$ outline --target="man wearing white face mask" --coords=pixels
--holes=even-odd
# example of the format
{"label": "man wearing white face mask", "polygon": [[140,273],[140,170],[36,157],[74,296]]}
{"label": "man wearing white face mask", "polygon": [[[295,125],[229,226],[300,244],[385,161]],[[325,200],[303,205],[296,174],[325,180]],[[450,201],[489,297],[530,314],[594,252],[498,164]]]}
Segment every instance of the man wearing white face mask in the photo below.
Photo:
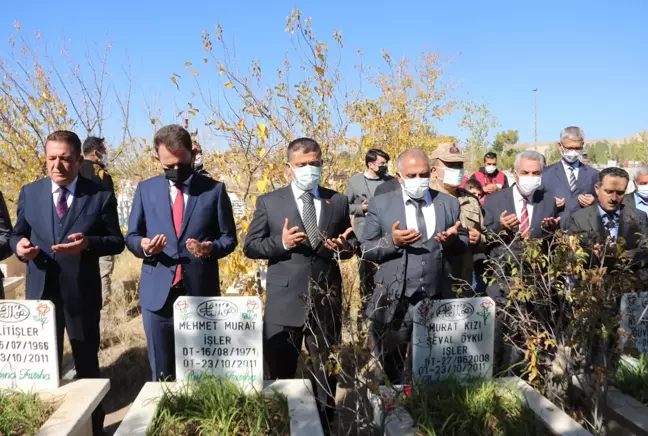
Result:
{"label": "man wearing white face mask", "polygon": [[589,206],[595,202],[595,192],[594,187],[598,182],[598,170],[584,164],[581,160],[584,144],[584,135],[583,130],[575,126],[571,126],[561,130],[560,140],[558,144],[562,157],[561,161],[547,167],[543,173],[542,184],[555,198],[560,214],[562,228],[566,228],[572,212]]}
{"label": "man wearing white face mask", "polygon": [[203,154],[201,146],[197,141],[193,140],[192,143],[192,153],[194,157],[193,164],[195,174],[200,174],[208,177],[212,177],[204,168]]}
{"label": "man wearing white face mask", "polygon": [[431,153],[432,167],[432,176],[430,186],[433,189],[455,197],[459,201],[461,226],[468,230],[470,246],[466,253],[452,264],[452,276],[456,278],[459,285],[467,291],[466,286],[474,284],[475,290],[480,292],[485,289],[480,277],[473,277],[473,270],[480,276],[483,270],[483,262],[485,258],[485,247],[486,239],[483,233],[485,229],[482,210],[479,200],[466,190],[461,187],[465,179],[464,174],[464,167],[465,157],[459,148],[455,143],[442,143]]}
{"label": "man wearing white face mask", "polygon": [[397,164],[400,189],[376,196],[370,200],[362,239],[362,250],[364,258],[379,265],[375,278],[372,298],[367,307],[366,316],[371,320],[370,344],[374,357],[383,363],[384,373],[376,374],[380,379],[387,378],[393,383],[399,382],[405,365],[404,361],[412,332],[414,306],[424,298],[453,298],[450,263],[452,258],[460,256],[466,251],[468,244],[468,233],[460,224],[458,201],[451,196],[429,188],[430,174],[430,162],[424,151],[419,149],[410,149],[400,154]]}
{"label": "man wearing white face mask", "polygon": [[626,206],[632,207],[642,211],[648,214],[648,166],[643,165],[635,169],[634,178],[635,190],[633,194],[629,194],[625,195],[623,202]]}
{"label": "man wearing white face mask", "polygon": [[[544,231],[552,231],[557,228],[561,220],[558,216],[558,210],[554,197],[541,187],[544,159],[542,155],[534,151],[529,150],[518,153],[514,165],[514,175],[515,183],[512,187],[504,189],[487,197],[484,204],[485,218],[485,224],[489,231],[500,237],[502,241],[491,244],[489,257],[495,258],[508,253],[508,247],[502,246],[515,242],[517,238],[541,238]],[[516,243],[509,248],[515,253],[519,253],[519,247]]]}
{"label": "man wearing white face mask", "polygon": [[352,231],[347,197],[320,185],[323,160],[320,145],[310,138],[299,138],[289,144],[287,150],[287,168],[292,178],[291,184],[259,197],[244,245],[244,253],[249,258],[269,261],[266,283],[266,302],[264,318],[264,357],[268,365],[271,379],[288,379],[296,377],[301,348],[304,342],[313,366],[313,385],[323,425],[327,428],[333,417],[336,377],[325,370],[328,359],[329,347],[340,342],[342,278],[338,260],[352,258],[356,247],[356,238]]}
{"label": "man wearing white face mask", "polygon": [[[489,257],[498,267],[488,268],[489,281],[494,279],[487,288],[487,294],[495,300],[498,305],[505,305],[510,290],[507,285],[511,272],[507,264],[511,255],[517,258],[511,261],[517,265],[522,251],[521,238],[540,238],[558,228],[560,221],[554,197],[541,188],[541,179],[545,158],[537,152],[528,150],[517,154],[514,164],[514,185],[488,196],[484,202],[485,224],[495,241],[489,244]],[[503,332],[506,332],[506,323],[498,318],[496,322],[495,351],[495,363],[494,372],[499,372],[515,366],[522,358],[519,352],[503,342]]]}

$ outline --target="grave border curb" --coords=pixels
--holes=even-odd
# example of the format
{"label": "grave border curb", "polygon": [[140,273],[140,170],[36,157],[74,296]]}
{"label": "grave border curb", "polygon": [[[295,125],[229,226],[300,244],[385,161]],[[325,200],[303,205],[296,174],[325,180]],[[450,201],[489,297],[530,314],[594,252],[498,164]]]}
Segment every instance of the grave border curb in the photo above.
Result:
{"label": "grave border curb", "polygon": [[[290,436],[324,436],[323,431],[310,380],[306,379],[285,379],[287,380],[264,381],[264,394],[269,395],[276,391],[286,396],[288,401],[290,421]],[[162,395],[164,382],[147,382],[143,387],[113,436],[145,436],[157,410],[157,400]],[[180,389],[186,384],[182,382],[171,382],[166,384],[173,390]]]}
{"label": "grave border curb", "polygon": [[[531,386],[518,377],[493,378],[493,380],[501,384],[510,386],[521,393],[539,422],[551,433],[555,435],[586,436],[593,435],[582,427],[582,426]],[[383,413],[382,397],[368,390],[368,397],[374,413],[375,435],[396,436],[413,436],[417,433],[412,416],[400,405],[387,414]],[[381,393],[399,393],[403,391],[403,385],[396,385],[391,387],[381,386],[379,388]]]}
{"label": "grave border curb", "polygon": [[56,389],[36,391],[40,398],[47,401],[61,399],[61,402],[50,418],[41,427],[36,436],[86,435],[92,433],[92,424],[91,417],[92,413],[110,390],[110,379],[79,379],[68,382],[64,382]]}

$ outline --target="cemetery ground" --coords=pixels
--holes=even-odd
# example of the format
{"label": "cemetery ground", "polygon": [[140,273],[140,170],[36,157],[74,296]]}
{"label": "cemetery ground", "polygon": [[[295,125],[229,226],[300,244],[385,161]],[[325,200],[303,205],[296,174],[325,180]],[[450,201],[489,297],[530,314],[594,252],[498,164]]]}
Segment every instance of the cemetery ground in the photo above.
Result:
{"label": "cemetery ground", "polygon": [[[502,428],[513,424],[526,428],[529,410],[524,405],[531,407],[537,418],[544,412],[545,420],[563,422],[567,421],[576,434],[588,434],[581,426],[591,429],[591,409],[598,406],[586,403],[593,398],[591,378],[580,386],[577,379],[570,382],[580,388],[584,403],[577,407],[550,396],[551,392],[537,380],[530,382],[537,390],[513,376],[509,381],[496,377],[497,382],[510,382],[522,395],[520,401],[510,395],[510,391],[490,382],[479,382],[464,389],[448,388],[454,395],[445,397],[446,402],[439,403],[439,392],[453,383],[439,385],[435,391],[426,390],[414,380],[413,395],[403,395],[407,387],[393,385],[389,389],[398,393],[398,402],[381,404],[388,419],[394,407],[404,410],[412,423],[409,428],[425,433],[425,427],[434,426],[438,434],[438,419],[444,418],[458,430],[468,428],[475,430],[474,434],[498,434]],[[128,252],[117,257],[113,280],[112,297],[102,313],[100,363],[102,377],[111,380],[111,390],[102,402],[106,413],[105,428],[108,434],[114,434],[140,392],[151,379],[142,322],[137,305],[137,285],[141,263]],[[360,304],[356,260],[343,262],[342,268],[345,291],[343,295],[343,325],[342,344],[331,352],[339,382],[336,396],[337,408],[335,427],[331,434],[338,436],[346,435],[369,434],[369,427],[376,410],[371,398],[377,392],[382,393],[370,376],[373,365],[366,346],[366,334],[355,321]],[[616,376],[608,375],[609,385],[608,405],[603,405],[605,420],[624,430],[632,427],[632,432],[623,434],[648,435],[648,425],[641,427],[648,416],[646,405],[648,368],[644,359],[640,358],[621,368]],[[463,330],[477,328],[476,322],[482,319],[485,323],[494,321],[494,312],[488,315],[486,309],[494,309],[483,301],[476,301],[469,320],[461,318],[459,335],[466,334],[466,338],[474,337]],[[458,306],[447,307],[440,312],[444,317],[469,313]],[[69,376],[70,348],[66,342],[63,373]],[[449,335],[445,330],[435,328],[433,332],[437,342]],[[440,410],[438,415],[420,413],[434,403],[433,410]],[[563,382],[571,377],[572,371],[553,381]],[[472,423],[475,419],[485,426],[481,431]],[[306,379],[308,369],[302,365],[299,370]],[[533,403],[543,403],[540,414]],[[170,415],[172,407],[158,414]],[[542,427],[536,434],[550,434]],[[439,314],[432,305],[429,312]],[[438,303],[445,305],[453,300],[446,300]],[[531,276],[519,285],[524,287]],[[430,353],[428,359],[439,358]],[[414,372],[419,372],[419,366],[414,366]],[[489,334],[480,327],[485,337]],[[482,337],[469,339],[483,341]],[[490,418],[485,421],[478,416]],[[456,409],[462,413],[451,413]]]}
{"label": "cemetery ground", "polygon": [[[141,315],[138,308],[138,284],[141,265],[141,261],[127,251],[116,257],[115,267],[112,277],[112,295],[102,311],[101,326],[101,337],[99,357],[102,378],[108,378],[111,382],[110,390],[102,402],[106,416],[104,426],[106,432],[109,436],[116,431],[131,405],[146,382],[151,381],[151,376]],[[358,418],[353,412],[358,401],[364,401],[367,392],[359,391],[352,386],[343,384],[338,387],[337,397],[342,407],[338,415],[338,427],[347,430],[338,434],[355,434]],[[352,283],[345,297],[352,314],[346,314],[355,317],[360,303],[358,290],[356,262],[345,262],[343,273],[345,283]],[[367,359],[365,353],[358,348],[348,345],[341,350],[346,367],[352,361],[366,363]],[[64,340],[63,379],[74,377],[71,349],[66,335]],[[351,329],[346,329],[343,335],[347,343],[359,340]],[[24,299],[24,284],[15,293],[15,299]],[[346,372],[359,372],[361,368],[347,368]],[[304,369],[300,366],[299,373]]]}

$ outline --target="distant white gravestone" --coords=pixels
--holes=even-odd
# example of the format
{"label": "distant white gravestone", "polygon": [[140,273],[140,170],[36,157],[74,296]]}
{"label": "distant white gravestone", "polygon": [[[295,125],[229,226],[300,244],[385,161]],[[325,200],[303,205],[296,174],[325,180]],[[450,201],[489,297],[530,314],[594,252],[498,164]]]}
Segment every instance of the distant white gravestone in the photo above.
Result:
{"label": "distant white gravestone", "polygon": [[262,303],[259,297],[236,296],[238,297],[179,297],[174,305],[174,319],[176,374],[176,380],[189,380],[197,378],[204,374],[225,378],[246,388],[253,388],[259,391],[263,390],[263,336]]}
{"label": "distant white gravestone", "polygon": [[237,194],[228,192],[228,194],[231,204],[232,204],[233,214],[235,218],[239,218],[244,216],[245,214],[245,206],[243,202],[238,196]]}
{"label": "distant white gravestone", "polygon": [[412,345],[413,353],[413,378],[420,381],[437,381],[453,375],[458,378],[469,377],[477,377],[488,378],[492,377],[494,340],[495,304],[490,297],[438,300],[422,300],[415,309]]}
{"label": "distant white gravestone", "polygon": [[20,389],[24,391],[57,388],[59,384],[59,371],[56,332],[55,310],[54,306],[50,301],[38,300],[0,300],[0,388]]}
{"label": "distant white gravestone", "polygon": [[621,323],[622,332],[620,336],[621,343],[625,344],[628,339],[632,339],[637,350],[642,353],[648,351],[648,310],[645,309],[648,307],[648,292],[640,293],[627,293],[622,296],[620,309],[622,314]]}

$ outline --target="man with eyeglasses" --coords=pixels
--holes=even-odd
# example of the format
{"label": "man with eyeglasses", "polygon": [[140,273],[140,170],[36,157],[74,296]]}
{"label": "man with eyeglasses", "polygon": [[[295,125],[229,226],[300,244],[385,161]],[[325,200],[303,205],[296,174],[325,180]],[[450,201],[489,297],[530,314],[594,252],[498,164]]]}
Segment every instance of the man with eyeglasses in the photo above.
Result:
{"label": "man with eyeglasses", "polygon": [[561,132],[558,146],[563,157],[560,161],[547,167],[542,176],[542,184],[544,188],[552,193],[556,200],[561,220],[561,226],[565,228],[569,221],[569,217],[574,211],[591,206],[595,201],[595,195],[594,186],[597,182],[598,174],[597,170],[583,163],[582,156],[584,145],[584,131],[576,126],[565,127]]}

